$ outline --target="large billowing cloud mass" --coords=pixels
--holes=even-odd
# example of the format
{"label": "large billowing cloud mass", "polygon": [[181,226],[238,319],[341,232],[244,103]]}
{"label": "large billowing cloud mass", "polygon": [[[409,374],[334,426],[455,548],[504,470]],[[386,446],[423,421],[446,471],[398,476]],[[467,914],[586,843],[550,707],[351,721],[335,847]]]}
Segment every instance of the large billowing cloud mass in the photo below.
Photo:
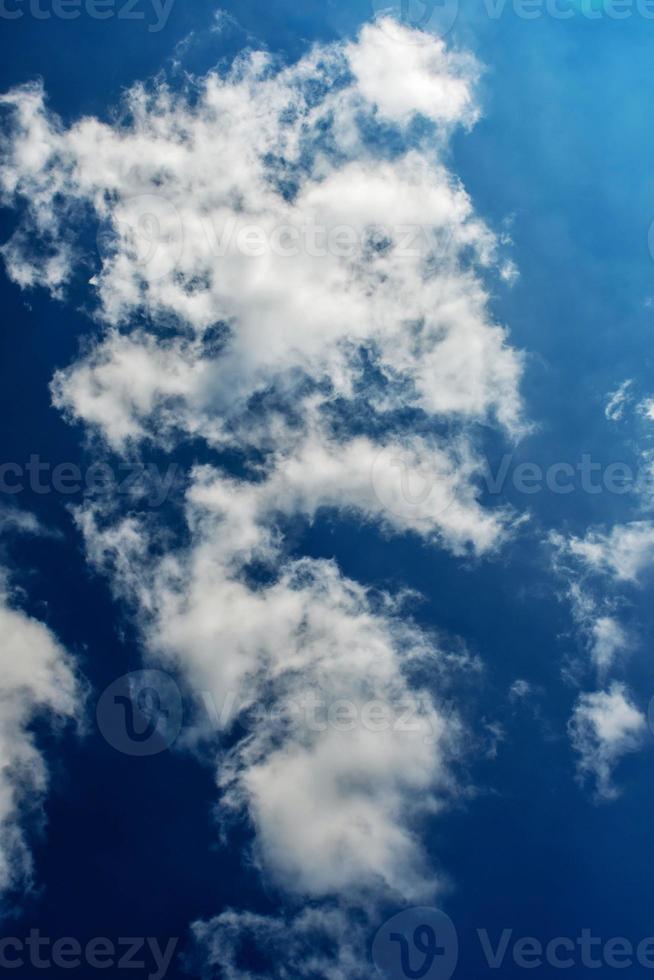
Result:
{"label": "large billowing cloud mass", "polygon": [[[214,456],[191,469],[183,511],[186,533],[177,543],[155,518],[89,505],[77,514],[91,562],[110,573],[116,591],[133,602],[144,649],[151,660],[175,666],[194,689],[209,692],[214,702],[275,707],[240,741],[225,720],[230,749],[215,749],[223,809],[247,813],[254,835],[253,855],[262,873],[292,901],[309,898],[322,903],[314,918],[297,919],[292,949],[300,949],[318,929],[329,944],[333,919],[392,897],[427,901],[440,884],[421,843],[421,828],[457,791],[455,767],[464,745],[462,722],[438,697],[439,679],[450,669],[443,643],[408,620],[401,597],[374,593],[343,575],[335,562],[291,555],[285,534],[290,522],[310,522],[324,509],[344,511],[388,534],[412,533],[460,555],[493,553],[511,532],[511,513],[482,506],[478,488],[480,431],[495,424],[511,439],[523,430],[519,392],[521,359],[489,312],[485,276],[512,277],[493,233],[476,217],[470,199],[447,165],[451,132],[475,123],[477,64],[438,41],[388,22],[364,27],[355,42],[314,48],[296,64],[282,67],[262,51],[241,56],[226,75],[214,72],[172,88],[161,82],[133,87],[112,123],[86,117],[67,128],[50,111],[38,84],[5,95],[10,138],[0,171],[4,201],[22,209],[22,220],[3,252],[8,273],[22,286],[40,284],[61,298],[90,258],[74,231],[88,219],[97,225],[100,256],[91,280],[100,333],[72,365],[55,376],[52,388],[55,405],[118,454],[202,444]],[[232,912],[197,931],[229,963],[240,927],[255,927],[273,941],[288,924]],[[354,977],[353,951],[344,948],[319,966],[326,977]],[[310,957],[275,967],[283,976],[313,974]],[[330,710],[326,724],[307,713],[316,691]],[[217,463],[224,450],[237,455],[238,467]]]}

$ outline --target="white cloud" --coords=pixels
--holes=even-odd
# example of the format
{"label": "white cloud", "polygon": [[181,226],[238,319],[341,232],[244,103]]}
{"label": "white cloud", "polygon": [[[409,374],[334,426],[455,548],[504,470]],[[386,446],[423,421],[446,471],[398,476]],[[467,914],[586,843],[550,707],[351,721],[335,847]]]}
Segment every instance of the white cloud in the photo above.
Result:
{"label": "white cloud", "polygon": [[512,701],[521,700],[530,696],[533,691],[533,686],[526,680],[519,678],[513,682],[509,690],[509,699]]}
{"label": "white cloud", "polygon": [[620,794],[613,782],[613,771],[622,756],[639,749],[646,726],[644,717],[631,701],[623,684],[613,683],[608,690],[581,694],[577,702],[569,726],[573,747],[579,755],[578,772],[582,781],[589,777],[594,780],[598,798],[609,800]]}
{"label": "white cloud", "polygon": [[623,382],[613,391],[609,393],[607,403],[605,409],[605,417],[611,421],[618,421],[622,419],[626,407],[632,397],[630,389],[633,384],[633,379],[628,379]]}
{"label": "white cloud", "polygon": [[641,402],[638,406],[638,410],[643,416],[649,420],[654,420],[654,398],[648,397]]}
{"label": "white cloud", "polygon": [[628,647],[628,641],[624,629],[614,617],[604,615],[598,617],[592,625],[592,654],[594,662],[600,673],[605,672],[614,662],[617,655]]}
{"label": "white cloud", "polygon": [[[630,643],[628,634],[617,618],[615,600],[604,594],[604,576],[619,580],[633,581],[641,560],[636,557],[637,548],[634,544],[634,536],[625,534],[626,527],[615,526],[609,535],[591,529],[584,538],[566,537],[556,532],[549,535],[554,567],[558,574],[566,578],[568,582],[566,596],[570,603],[572,615],[599,679],[603,682],[622,654],[628,650]],[[600,582],[594,581],[599,576]]]}
{"label": "white cloud", "polygon": [[382,27],[369,25],[363,28],[359,43],[347,45],[346,53],[360,91],[364,98],[377,107],[382,115],[397,122],[407,122],[417,112],[436,122],[472,124],[478,117],[478,108],[471,95],[470,82],[478,73],[478,66],[470,56],[453,54],[447,50],[444,41],[426,34],[421,37],[417,33],[412,44],[406,44],[406,30],[392,20],[386,20]]}
{"label": "white cloud", "polygon": [[[216,494],[216,480],[209,495],[191,490],[187,518],[192,536],[188,550],[167,554],[160,564],[142,563],[148,537],[128,520],[119,529],[99,530],[89,510],[79,515],[92,560],[114,570],[115,582],[140,603],[144,638],[152,656],[183,666],[193,689],[208,692],[217,707],[233,697],[240,706],[258,702],[275,705],[280,717],[263,722],[222,760],[218,774],[225,806],[247,810],[256,831],[255,856],[263,872],[289,891],[316,897],[359,896],[386,890],[417,899],[439,887],[416,835],[422,817],[439,809],[456,790],[450,764],[462,752],[460,723],[453,712],[438,706],[432,694],[409,683],[418,664],[430,665],[434,678],[446,665],[435,640],[399,618],[397,605],[389,596],[373,597],[362,586],[343,578],[333,562],[304,559],[285,562],[269,586],[249,583],[243,571],[254,559],[279,569],[280,542],[267,522],[256,525],[256,511],[245,493]],[[283,720],[311,702],[317,691],[329,707],[346,701],[356,720],[354,725],[312,724],[305,712],[291,726]],[[364,723],[371,704],[380,705],[393,716],[391,724]]]}
{"label": "white cloud", "polygon": [[637,583],[640,577],[652,564],[654,557],[654,524],[648,521],[638,521],[627,524],[613,526],[609,532],[590,530],[584,538],[572,536],[566,544],[570,554],[579,560],[586,569],[595,573],[607,575],[618,581]]}
{"label": "white cloud", "polygon": [[[254,831],[253,856],[265,877],[290,895],[328,903],[368,907],[382,895],[408,900],[432,897],[440,885],[421,842],[421,825],[457,792],[455,767],[466,743],[458,716],[433,693],[449,662],[438,641],[406,619],[400,600],[371,592],[343,576],[334,562],[289,557],[284,527],[293,520],[312,521],[321,508],[343,509],[396,534],[411,531],[458,554],[491,552],[510,533],[511,514],[482,507],[478,490],[480,427],[496,423],[513,438],[524,430],[519,389],[523,361],[491,314],[481,269],[502,277],[501,243],[476,215],[466,191],[447,167],[449,135],[477,119],[475,61],[390,22],[364,28],[356,41],[315,48],[295,65],[280,67],[261,51],[242,56],[225,77],[213,72],[176,92],[160,82],[132,88],[123,115],[107,123],[88,117],[66,128],[47,109],[42,90],[34,85],[5,96],[14,124],[0,171],[5,203],[23,207],[23,219],[4,253],[9,273],[22,287],[40,283],[59,295],[79,263],[74,233],[84,215],[100,223],[100,268],[91,280],[103,335],[52,381],[55,405],[119,452],[133,454],[148,440],[170,450],[190,439],[241,454],[244,472],[239,478],[214,466],[193,469],[185,502],[186,544],[173,547],[169,530],[148,519],[85,508],[78,513],[90,561],[109,572],[116,591],[133,603],[147,656],[178,666],[194,690],[208,692],[217,705],[233,695],[240,704],[263,703],[279,709],[227,751],[216,745],[216,769],[224,807],[246,812]],[[359,720],[351,732],[287,719],[317,691],[331,704],[346,701]],[[410,702],[412,723],[377,730],[360,722],[371,703],[396,710]],[[44,279],[35,243],[56,258],[56,272]],[[357,975],[347,962],[330,966],[326,976]],[[424,117],[420,136],[406,132],[417,113]],[[276,936],[280,926],[269,919],[263,927]],[[217,936],[232,923],[221,917]]]}
{"label": "white cloud", "polygon": [[[437,123],[470,122],[476,68],[470,59],[448,53],[439,40],[409,46],[393,42],[393,32],[368,26],[357,44],[315,51],[296,66],[274,75],[254,56],[223,80],[212,74],[199,82],[200,106],[159,86],[153,97],[137,86],[127,98],[135,122],[126,129],[87,119],[66,131],[47,114],[40,89],[7,98],[17,110],[11,162],[2,171],[6,194],[32,199],[52,215],[47,227],[60,228],[67,213],[46,196],[56,189],[71,209],[91,206],[105,225],[102,271],[95,279],[103,317],[113,325],[145,309],[153,322],[128,334],[111,326],[98,346],[53,380],[53,400],[69,417],[85,422],[119,451],[146,438],[169,445],[182,433],[214,444],[287,450],[279,470],[293,473],[295,498],[312,506],[352,506],[389,527],[436,537],[458,552],[469,546],[479,553],[492,549],[505,536],[507,514],[485,513],[476,501],[479,464],[465,427],[495,415],[513,432],[520,427],[520,357],[507,346],[505,332],[489,320],[484,289],[461,256],[471,248],[483,264],[493,261],[495,238],[474,215],[469,197],[434,154],[440,140],[389,159],[380,158],[364,143],[361,129],[380,113],[396,118],[369,86],[342,85],[348,61],[369,73],[390,46],[402,63],[415,60],[417,77],[448,94],[450,82],[460,96],[424,112]],[[329,419],[336,397],[355,408],[362,400],[385,436],[378,441],[334,439]],[[460,426],[459,437],[420,439],[397,428],[396,412],[407,407]],[[268,246],[262,256],[243,255],[239,234],[256,227],[269,243],[282,225],[302,236],[300,253],[289,257]],[[357,244],[351,257],[310,243],[307,229],[352,230]],[[431,491],[416,504],[402,495],[402,475],[391,456],[406,462]],[[277,394],[274,412],[253,420],[252,399],[273,388]],[[331,86],[316,104],[303,89],[312,73]],[[182,336],[161,336],[153,326],[171,319],[186,326]],[[281,177],[298,184],[293,196],[279,194],[276,183]],[[305,418],[304,434],[287,423],[291,413]],[[389,239],[382,249],[371,244],[380,225]],[[286,157],[280,172],[270,169],[270,154]],[[366,372],[359,352],[365,347],[376,373]],[[207,344],[207,331],[219,323],[216,339]]]}
{"label": "white cloud", "polygon": [[22,510],[16,507],[3,505],[0,504],[0,533],[10,530],[15,530],[19,532],[31,534],[42,534],[46,533],[35,515],[30,512]]}
{"label": "white cloud", "polygon": [[71,660],[48,628],[16,607],[9,590],[7,571],[0,568],[0,668],[2,672],[2,692],[0,696],[0,755],[2,762],[0,773],[0,892],[18,884],[29,883],[31,868],[30,856],[24,832],[30,809],[40,802],[47,789],[48,771],[46,762],[36,743],[31,727],[36,717],[48,719],[55,727],[65,720],[77,718],[79,708],[78,691]]}
{"label": "white cloud", "polygon": [[[641,522],[628,525],[615,525],[609,533],[591,529],[584,538],[566,537],[556,533],[550,535],[556,571],[567,577],[569,583],[567,593],[573,617],[590,658],[597,681],[603,685],[607,683],[631,645],[630,635],[615,615],[616,600],[605,594],[607,578],[612,585],[619,582],[636,583],[640,574],[649,562],[649,550],[653,541],[651,525]],[[624,685],[614,680],[607,689],[579,696],[568,725],[568,732],[574,749],[579,755],[578,770],[581,783],[591,776],[595,782],[597,797],[609,800],[619,795],[612,782],[612,772],[621,755],[639,748],[644,720],[631,703]]]}
{"label": "white cloud", "polygon": [[[110,379],[125,369],[125,345],[114,334],[84,363],[58,379],[58,402],[99,428],[116,447],[140,434],[140,417],[154,404],[182,402],[174,420],[188,426],[204,409],[225,423],[272,383],[289,385],[294,371],[348,398],[363,379],[357,348],[366,347],[382,377],[384,392],[369,378],[367,393],[378,409],[412,405],[431,415],[483,421],[493,414],[514,430],[520,427],[519,377],[522,362],[488,314],[485,291],[462,254],[470,252],[486,265],[494,260],[497,240],[474,214],[468,196],[444,165],[440,148],[449,126],[473,121],[475,62],[447,51],[439,40],[412,45],[391,36],[405,29],[367,26],[356,44],[315,49],[296,65],[275,73],[261,54],[240,61],[228,78],[212,74],[197,81],[197,102],[159,85],[150,92],[138,85],[126,97],[132,122],[123,126],[85,119],[66,130],[45,108],[43,92],[34,86],[13,92],[3,100],[13,108],[14,130],[0,174],[5,200],[26,205],[25,218],[11,246],[10,274],[24,285],[41,280],[43,259],[32,254],[35,234],[69,250],[79,213],[88,210],[102,223],[102,268],[94,280],[104,318],[111,324],[125,323],[141,310],[164,326],[173,317],[191,333],[159,354],[141,331],[129,338],[131,371],[114,396]],[[446,129],[401,154],[375,153],[365,131],[379,119],[401,128],[419,111]],[[324,242],[340,228],[354,234],[354,251],[344,255]],[[243,244],[254,227],[267,243],[260,255],[246,254]],[[208,353],[202,340],[217,323],[223,329],[218,352]],[[274,246],[276,231],[295,236],[297,255],[284,256],[285,237]],[[126,384],[144,390],[140,402],[125,397]],[[172,362],[186,358],[188,369],[178,377]],[[388,71],[397,71],[398,84],[388,84]],[[158,421],[147,428],[154,437]]]}
{"label": "white cloud", "polygon": [[488,512],[477,501],[474,486],[477,463],[468,456],[464,442],[458,457],[456,444],[416,438],[404,442],[394,441],[380,446],[364,435],[340,442],[314,430],[289,453],[281,452],[274,455],[269,472],[257,482],[234,481],[220,476],[211,468],[196,470],[193,499],[228,512],[233,506],[231,499],[238,494],[240,511],[247,507],[248,516],[262,523],[279,515],[303,515],[311,521],[321,508],[358,512],[363,518],[381,523],[394,531],[410,531],[439,540],[455,553],[463,553],[470,547],[481,555],[499,544],[507,532],[508,518],[503,511]]}
{"label": "white cloud", "polygon": [[[116,449],[144,437],[152,417],[156,414],[160,425],[165,428],[167,420],[171,425],[179,420],[181,414],[170,406],[190,394],[195,380],[204,372],[202,362],[194,360],[183,344],[157,343],[156,339],[140,333],[130,338],[112,330],[101,345],[68,372],[57,372],[52,383],[53,403],[72,419],[82,419],[88,426],[101,428],[110,444]],[[193,423],[189,418],[188,427],[193,431]]]}
{"label": "white cloud", "polygon": [[577,582],[572,582],[568,591],[573,617],[583,636],[598,677],[603,680],[610,669],[614,666],[619,655],[628,649],[629,641],[626,631],[615,616],[608,600],[599,601],[593,597],[589,591]]}

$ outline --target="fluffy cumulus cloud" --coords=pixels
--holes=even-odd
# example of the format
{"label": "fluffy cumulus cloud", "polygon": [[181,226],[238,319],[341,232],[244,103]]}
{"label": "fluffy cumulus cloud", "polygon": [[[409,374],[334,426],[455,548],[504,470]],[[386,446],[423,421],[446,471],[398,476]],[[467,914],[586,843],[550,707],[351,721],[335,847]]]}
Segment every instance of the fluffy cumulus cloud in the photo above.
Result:
{"label": "fluffy cumulus cloud", "polygon": [[[345,512],[390,534],[416,534],[457,554],[491,554],[511,531],[511,513],[481,505],[479,445],[485,425],[498,425],[510,439],[523,432],[519,391],[521,359],[489,312],[486,277],[508,278],[500,246],[445,163],[452,130],[475,122],[477,63],[436,40],[387,21],[364,27],[355,41],[314,48],[293,66],[280,65],[262,51],[243,54],[227,73],[134,86],[110,123],[87,117],[66,128],[52,113],[38,84],[13,91],[2,99],[8,130],[0,177],[4,203],[22,209],[17,231],[2,251],[8,272],[21,287],[40,285],[62,298],[88,267],[100,333],[52,382],[54,404],[119,454],[202,446],[209,461],[190,470],[179,538],[154,518],[89,506],[78,513],[90,561],[108,572],[118,593],[132,602],[146,654],[179,670],[220,707],[231,699],[242,714],[255,704],[271,706],[243,738],[235,737],[232,713],[220,711],[219,733],[195,732],[215,746],[223,813],[246,812],[253,831],[252,855],[262,873],[293,901],[312,900],[316,908],[290,921],[231,912],[196,928],[207,947],[238,978],[237,936],[252,929],[274,948],[285,938],[274,975],[302,976],[294,957],[311,976],[355,977],[354,945],[335,948],[336,920],[391,896],[418,901],[433,895],[440,885],[421,844],[421,828],[458,792],[454,770],[465,741],[458,715],[435,693],[451,662],[440,640],[412,624],[399,597],[372,591],[344,576],[335,562],[291,556],[286,530],[326,509]],[[74,231],[90,221],[97,227],[98,255],[90,258]],[[218,465],[225,452],[239,465]]]}
{"label": "fluffy cumulus cloud", "polygon": [[30,617],[17,606],[9,584],[8,571],[0,567],[0,663],[3,678],[0,699],[0,755],[2,762],[0,773],[0,892],[29,881],[31,869],[30,855],[25,835],[25,824],[45,793],[48,783],[47,764],[35,741],[32,726],[37,718],[49,720],[53,726],[59,727],[68,720],[77,718],[79,710],[79,693],[71,660],[50,630],[42,623]]}
{"label": "fluffy cumulus cloud", "polygon": [[[89,510],[79,515],[93,563],[112,571],[115,585],[136,600],[143,613],[143,640],[153,656],[184,668],[193,688],[206,693],[226,730],[252,705],[275,704],[274,712],[260,719],[250,734],[221,758],[218,774],[225,808],[247,811],[256,831],[255,857],[263,872],[288,891],[318,897],[334,895],[365,896],[371,889],[420,898],[438,887],[416,834],[421,818],[438,811],[456,790],[449,767],[461,751],[460,724],[452,711],[439,706],[431,692],[410,681],[427,668],[433,678],[446,668],[447,655],[435,641],[399,616],[401,600],[371,592],[342,576],[334,562],[308,559],[283,560],[282,543],[234,482],[214,478],[210,485],[193,487],[185,511],[192,542],[178,552],[167,550],[161,561],[142,561],[149,545],[147,533],[130,519],[103,530]],[[246,570],[256,563],[260,579],[250,581]],[[267,570],[271,580],[261,584],[261,569]]]}
{"label": "fluffy cumulus cloud", "polygon": [[[393,409],[410,407],[429,416],[482,420],[494,415],[509,427],[519,426],[519,359],[487,312],[485,290],[473,265],[493,263],[497,242],[474,213],[467,194],[440,159],[451,126],[474,121],[475,62],[446,50],[441,41],[406,44],[402,28],[365,27],[356,44],[315,49],[295,66],[277,70],[261,52],[240,59],[226,79],[212,73],[179,91],[161,85],[135,88],[127,96],[122,125],[84,119],[66,131],[47,110],[43,91],[33,86],[5,96],[12,134],[0,173],[5,201],[26,204],[25,218],[5,250],[9,272],[22,284],[43,274],[43,258],[33,247],[75,251],[74,217],[90,211],[99,223],[103,265],[93,278],[103,319],[118,328],[142,311],[161,328],[155,345],[149,332],[110,332],[91,356],[56,380],[57,401],[72,414],[98,427],[116,448],[146,433],[155,437],[173,425],[202,433],[216,443],[247,438],[238,422],[252,398],[275,385],[280,396],[317,412],[329,399],[364,397],[389,425]],[[428,134],[407,138],[419,110]]]}
{"label": "fluffy cumulus cloud", "polygon": [[637,749],[640,745],[646,726],[645,718],[632,702],[624,686],[616,682],[608,690],[582,694],[579,698],[569,725],[573,745],[579,756],[579,775],[581,779],[591,778],[595,782],[597,796],[601,799],[611,800],[618,795],[618,790],[614,784],[612,776],[614,768],[622,756]]}

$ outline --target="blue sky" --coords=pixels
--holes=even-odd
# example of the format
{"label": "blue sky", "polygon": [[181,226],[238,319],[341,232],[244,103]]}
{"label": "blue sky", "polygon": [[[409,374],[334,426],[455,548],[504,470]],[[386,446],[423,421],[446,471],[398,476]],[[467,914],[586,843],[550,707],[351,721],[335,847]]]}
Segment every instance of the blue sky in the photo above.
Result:
{"label": "blue sky", "polygon": [[[9,709],[1,744],[17,774],[7,778],[13,804],[0,814],[10,872],[3,895],[3,936],[96,937],[180,937],[167,977],[373,977],[372,937],[389,917],[413,906],[439,907],[450,916],[460,939],[455,977],[492,975],[476,931],[533,938],[624,937],[634,944],[653,934],[649,867],[653,753],[647,711],[654,685],[650,652],[652,567],[651,482],[622,495],[600,483],[612,463],[647,477],[652,446],[650,335],[654,314],[654,267],[647,240],[654,214],[648,84],[654,24],[634,6],[623,20],[580,7],[570,19],[524,17],[508,2],[499,18],[463,0],[445,44],[385,22],[366,47],[359,30],[382,12],[363,4],[223,4],[175,2],[160,31],[150,6],[141,20],[21,16],[4,20],[0,91],[19,93],[2,107],[7,147],[0,176],[3,193],[3,273],[1,462],[20,466],[25,488],[0,498]],[[238,208],[284,217],[291,206],[345,215],[358,229],[358,208],[376,179],[399,224],[437,226],[448,244],[428,267],[392,265],[385,272],[408,290],[406,323],[383,279],[362,304],[345,311],[301,254],[274,269],[269,283],[235,269],[229,298],[215,253],[208,272],[191,223],[233,185],[241,188]],[[424,694],[422,724],[443,723],[443,750],[430,757],[423,740],[357,743],[355,732],[333,759],[327,737],[287,742],[271,724],[216,732],[205,701],[235,690],[269,707],[319,684],[340,698],[350,683],[353,698]],[[96,718],[97,699],[117,678],[146,666],[173,676],[185,705],[182,732],[150,757],[119,752]],[[125,474],[140,461],[176,477],[163,503],[137,494],[96,494],[30,489],[24,466],[35,453],[52,468],[69,462],[84,476],[100,461]],[[161,223],[184,213],[185,278],[175,293],[176,257],[160,276],[130,260],[128,202],[159,194]],[[448,330],[458,337],[454,367],[440,375],[439,332],[412,345],[407,339],[441,302],[445,271],[465,298],[484,286],[473,335],[459,328],[470,312],[460,308]],[[272,77],[322,112],[333,98],[339,114],[304,132],[303,157],[266,126],[277,105],[263,83]],[[268,74],[246,69],[249,98],[234,97],[224,133],[201,98],[203,79],[216,65],[221,79],[245,49],[272,53]],[[142,124],[154,153],[110,143],[134,123],[116,107],[138,81],[172,93],[167,108],[144,104]],[[41,78],[47,108],[21,133],[15,118]],[[544,483],[548,466],[572,465],[571,492],[555,493]],[[472,351],[495,323],[507,328],[503,350],[491,346],[477,366]],[[48,773],[47,786],[22,792],[21,759]],[[25,150],[40,143],[35,120],[49,120],[47,164]],[[520,485],[519,465],[537,466],[544,476],[533,494]],[[59,250],[61,281],[40,279],[48,249]],[[268,151],[269,200],[249,170]],[[330,45],[336,65],[305,61],[314,43]],[[587,492],[576,467],[587,457],[601,491]],[[298,626],[286,636],[284,610],[301,596]],[[401,460],[418,494],[396,497]],[[343,316],[346,329],[333,348],[321,342]],[[469,101],[454,87],[438,102],[444,78],[469,86]],[[457,477],[438,505],[441,468]],[[501,976],[523,975],[509,948]],[[506,477],[496,493],[488,481],[505,460]],[[470,211],[460,214],[456,180],[468,193]],[[353,285],[329,259],[324,276]],[[279,81],[304,57],[307,75]],[[92,117],[105,127],[90,137],[80,121]],[[179,144],[192,147],[184,167],[174,161]],[[382,976],[405,977],[395,959]],[[102,176],[118,159],[116,183]],[[358,838],[362,812],[372,829]],[[34,976],[29,962],[13,975]],[[536,975],[559,973],[545,962]]]}

